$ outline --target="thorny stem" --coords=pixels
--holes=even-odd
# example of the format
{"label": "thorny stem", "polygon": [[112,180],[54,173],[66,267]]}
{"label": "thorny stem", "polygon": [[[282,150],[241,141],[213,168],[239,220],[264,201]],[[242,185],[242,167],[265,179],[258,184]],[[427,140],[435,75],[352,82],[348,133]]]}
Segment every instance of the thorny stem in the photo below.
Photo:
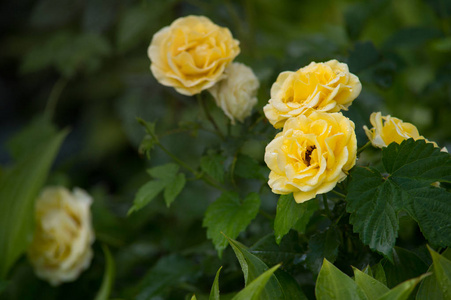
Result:
{"label": "thorny stem", "polygon": [[211,115],[207,107],[203,96],[199,93],[197,96],[198,101],[202,107],[207,118],[216,130],[217,134],[219,135],[222,140],[224,140],[224,136],[221,131],[219,127]]}

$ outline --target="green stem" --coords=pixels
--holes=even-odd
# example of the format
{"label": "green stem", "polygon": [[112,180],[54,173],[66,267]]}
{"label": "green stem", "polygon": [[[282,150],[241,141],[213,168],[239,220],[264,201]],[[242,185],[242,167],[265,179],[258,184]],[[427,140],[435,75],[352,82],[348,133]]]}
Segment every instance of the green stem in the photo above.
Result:
{"label": "green stem", "polygon": [[330,191],[337,195],[343,198],[344,200],[346,197],[346,195],[334,190]]}
{"label": "green stem", "polygon": [[219,127],[211,115],[207,107],[204,97],[202,97],[200,93],[198,95],[197,93],[197,98],[200,105],[202,107],[205,114],[207,118],[213,126],[218,134],[222,140],[224,140],[224,136],[221,131]]}
{"label": "green stem", "polygon": [[331,212],[330,212],[327,200],[327,196],[326,194],[322,194],[321,196],[323,200],[323,202],[327,216],[330,218],[328,219],[332,219],[331,216]]}
{"label": "green stem", "polygon": [[359,156],[361,152],[365,150],[365,149],[371,145],[371,143],[369,140],[366,144],[357,150],[357,156]]}
{"label": "green stem", "polygon": [[46,115],[51,119],[52,119],[55,111],[56,105],[59,99],[62,92],[67,84],[68,80],[62,77],[55,83],[50,93],[49,98],[46,105],[44,113]]}

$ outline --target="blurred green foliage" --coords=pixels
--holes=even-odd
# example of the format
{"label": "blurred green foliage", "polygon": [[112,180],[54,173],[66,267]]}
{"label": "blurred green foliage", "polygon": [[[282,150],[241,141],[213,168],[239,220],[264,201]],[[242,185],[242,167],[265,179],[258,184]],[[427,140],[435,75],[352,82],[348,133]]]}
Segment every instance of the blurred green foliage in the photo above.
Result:
{"label": "blurred green foliage", "polygon": [[[258,180],[267,175],[267,169],[261,166],[265,146],[276,132],[270,125],[255,122],[262,116],[262,108],[268,100],[270,87],[280,72],[299,69],[312,61],[335,59],[348,63],[351,72],[359,76],[363,86],[362,93],[345,114],[354,121],[359,145],[367,142],[362,126],[368,125],[370,112],[378,110],[417,125],[421,135],[451,149],[451,2],[443,0],[302,1],[290,0],[212,0],[128,1],[108,0],[18,0],[0,3],[0,143],[0,164],[6,165],[26,151],[26,146],[12,140],[6,147],[6,142],[34,118],[45,113],[61,128],[70,127],[71,131],[63,145],[48,183],[82,187],[94,196],[93,217],[97,241],[94,245],[95,255],[91,266],[76,282],[53,288],[35,277],[28,262],[23,258],[13,269],[1,299],[93,299],[101,285],[105,264],[101,243],[108,245],[116,264],[116,278],[110,297],[125,299],[181,299],[196,292],[197,299],[209,294],[217,270],[223,265],[220,280],[221,295],[242,290],[242,272],[229,246],[219,258],[202,225],[202,219],[209,204],[219,196],[217,189],[187,178],[186,188],[168,208],[162,192],[149,205],[127,218],[136,191],[149,180],[146,169],[171,162],[161,149],[155,148],[149,160],[137,150],[146,133],[135,117],[157,123],[155,130],[163,143],[185,162],[221,182],[225,178],[231,179],[243,192],[241,196],[260,190],[261,212],[238,239],[247,245],[254,245],[255,254],[270,266],[281,260],[273,254],[258,250],[269,233],[272,248],[290,262],[285,270],[296,278],[309,298],[313,297],[315,279],[320,261],[325,256],[350,275],[350,264],[360,268],[376,263],[381,257],[363,245],[348,226],[339,237],[324,216],[315,213],[304,227],[305,235],[288,234],[276,245],[270,220],[276,215],[277,196]],[[177,94],[173,89],[159,85],[150,73],[147,49],[153,34],[179,17],[191,14],[204,15],[219,25],[228,27],[240,42],[241,53],[236,60],[251,66],[261,82],[258,105],[244,126],[238,125],[230,130],[244,138],[222,142],[204,128],[201,110],[194,99]],[[415,223],[401,222],[412,234],[401,236],[397,242],[407,248],[417,247],[424,239]],[[222,111],[210,100],[209,109],[219,124],[226,124]],[[33,139],[45,129],[19,133]],[[343,212],[345,207],[335,206],[332,212]],[[401,282],[389,276],[390,286]],[[231,155],[236,161],[223,160]],[[318,247],[325,253],[315,252]]]}

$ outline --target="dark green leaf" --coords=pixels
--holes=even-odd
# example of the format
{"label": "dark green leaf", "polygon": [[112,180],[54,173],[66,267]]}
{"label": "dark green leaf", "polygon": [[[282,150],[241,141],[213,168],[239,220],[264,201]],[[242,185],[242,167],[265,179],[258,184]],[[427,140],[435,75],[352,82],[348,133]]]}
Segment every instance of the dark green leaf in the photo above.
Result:
{"label": "dark green leaf", "polygon": [[366,42],[357,42],[354,46],[354,50],[350,51],[349,63],[350,72],[357,73],[370,67],[374,64],[378,62],[380,56],[378,51],[375,47],[373,43],[368,41]]}
{"label": "dark green leaf", "polygon": [[257,215],[260,205],[260,199],[257,193],[250,193],[241,203],[238,194],[230,192],[222,194],[219,198],[208,207],[203,222],[203,226],[207,228],[207,237],[212,240],[220,255],[227,245],[227,240],[221,232],[231,238],[236,238],[240,232],[242,232]]}
{"label": "dark green leaf", "polygon": [[293,277],[286,272],[280,269],[276,271],[275,275],[280,285],[284,295],[284,299],[287,300],[293,299],[300,300],[305,300],[309,299],[307,298],[297,282]]}
{"label": "dark green leaf", "polygon": [[324,232],[319,233],[312,236],[309,241],[309,250],[307,254],[306,262],[308,266],[314,274],[318,274],[321,268],[321,264],[325,258],[329,261],[334,262],[337,256],[338,252],[338,247],[340,243],[339,234],[335,227],[331,227]]}
{"label": "dark green leaf", "polygon": [[428,274],[424,274],[419,277],[408,280],[401,283],[377,299],[380,300],[407,300],[414,289],[418,283],[426,277],[430,275],[430,273],[426,273]]}
{"label": "dark green leaf", "polygon": [[298,227],[305,229],[310,218],[317,209],[317,202],[313,200],[298,204],[295,201],[292,194],[280,196],[277,206],[276,217],[274,223],[274,228],[276,240],[278,245],[282,239],[289,231],[291,229],[298,223]]}
{"label": "dark green leaf", "polygon": [[354,272],[355,280],[356,284],[361,288],[369,300],[376,300],[381,296],[388,292],[389,288],[377,280],[370,276],[355,268],[353,268]]}
{"label": "dark green leaf", "polygon": [[451,194],[443,189],[434,187],[430,184],[437,181],[450,181],[451,175],[451,158],[449,154],[442,152],[431,144],[420,140],[416,141],[409,139],[400,144],[392,143],[382,151],[384,168],[389,172],[389,177],[385,178],[375,169],[357,167],[351,174],[351,180],[347,197],[347,211],[351,213],[350,221],[354,226],[354,231],[359,233],[360,237],[365,244],[389,257],[395,243],[399,227],[398,212],[406,209],[412,217],[417,221],[424,235],[431,243],[443,246],[451,245],[451,226],[449,226],[449,215],[451,215]]}
{"label": "dark green leaf", "polygon": [[275,271],[280,267],[280,265],[276,265],[270,269],[265,272],[253,281],[241,291],[234,297],[233,296],[232,300],[257,300],[264,299],[260,297],[260,295]]}
{"label": "dark green leaf", "polygon": [[33,149],[34,151],[28,155],[24,156],[13,168],[5,172],[0,179],[0,255],[2,263],[0,265],[0,279],[5,279],[10,268],[19,257],[27,248],[32,236],[34,223],[34,202],[38,195],[46,179],[51,166],[63,140],[67,134],[67,130],[56,134],[54,134],[36,144]]}
{"label": "dark green leaf", "polygon": [[[421,300],[438,299],[436,300],[445,299],[442,291],[441,290],[440,285],[436,277],[433,264],[429,267],[428,272],[432,273],[432,275],[424,279],[421,283],[417,294],[415,299]],[[447,259],[451,261],[451,249],[449,248],[440,255]]]}
{"label": "dark green leaf", "polygon": [[[228,239],[238,259],[244,274],[245,286],[247,286],[253,281],[260,276],[266,271],[268,270],[268,266],[262,261],[257,257],[248,251],[247,247],[232,239]],[[272,275],[262,293],[260,300],[261,299],[265,299],[269,300],[274,299],[283,299],[283,291],[276,277]]]}
{"label": "dark green leaf", "polygon": [[169,207],[172,202],[174,201],[177,196],[183,189],[185,185],[186,181],[185,176],[183,173],[178,173],[180,174],[177,174],[173,181],[170,182],[166,185],[164,193],[164,198],[167,205]]}
{"label": "dark green leaf", "polygon": [[445,299],[451,299],[451,260],[450,260],[439,254],[432,249],[428,246],[429,251],[432,257],[436,280],[438,281],[440,288],[441,292],[442,292]]}
{"label": "dark green leaf", "polygon": [[364,293],[356,283],[352,279],[342,272],[326,259],[324,259],[323,263],[316,282],[315,293],[317,299],[321,300],[325,299],[348,300],[358,300],[367,299]]}
{"label": "dark green leaf", "polygon": [[224,166],[223,164],[225,159],[222,155],[218,154],[211,153],[207,155],[202,157],[200,161],[200,164],[202,171],[206,173],[217,181],[222,182],[224,181]]}
{"label": "dark green leaf", "polygon": [[152,180],[147,183],[140,188],[137,193],[135,197],[133,205],[128,212],[129,216],[132,212],[140,210],[142,208],[152,201],[164,188],[166,186],[166,182],[165,182],[161,180]]}
{"label": "dark green leaf", "polygon": [[115,263],[110,251],[109,250],[107,246],[103,245],[102,246],[102,247],[105,257],[106,266],[103,279],[102,284],[95,298],[95,300],[108,300],[111,293],[111,290],[113,286],[115,275]]}
{"label": "dark green leaf", "polygon": [[378,263],[372,267],[372,271],[374,275],[373,277],[379,281],[380,282],[387,286],[387,281],[384,269],[380,261],[379,263]]}
{"label": "dark green leaf", "polygon": [[161,258],[155,265],[144,277],[138,286],[136,300],[149,300],[162,293],[169,288],[193,278],[197,269],[197,267],[191,262],[182,257],[175,255],[172,255]]}
{"label": "dark green leaf", "polygon": [[220,272],[222,268],[223,267],[220,267],[216,274],[211,290],[209,298],[209,300],[220,300],[219,282],[219,278]]}
{"label": "dark green leaf", "polygon": [[234,174],[240,177],[250,179],[264,179],[264,177],[260,172],[260,166],[258,162],[254,159],[248,155],[240,154],[237,158],[237,160],[235,164]]}
{"label": "dark green leaf", "polygon": [[384,269],[388,287],[392,288],[398,284],[414,277],[416,277],[426,272],[428,267],[416,254],[408,250],[398,247],[393,248],[393,262],[391,262],[387,259],[383,259],[381,263]]}

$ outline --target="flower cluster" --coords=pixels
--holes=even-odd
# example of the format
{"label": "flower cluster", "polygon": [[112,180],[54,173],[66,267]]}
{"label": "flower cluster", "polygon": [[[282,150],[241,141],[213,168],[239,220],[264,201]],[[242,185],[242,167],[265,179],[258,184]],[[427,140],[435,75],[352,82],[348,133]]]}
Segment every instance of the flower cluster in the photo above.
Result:
{"label": "flower cluster", "polygon": [[313,63],[295,72],[284,72],[280,74],[271,89],[271,98],[264,108],[264,112],[270,123],[276,128],[284,128],[267,146],[265,154],[265,162],[271,170],[268,183],[274,193],[279,194],[286,194],[293,193],[296,202],[300,203],[312,199],[318,194],[326,193],[333,189],[337,183],[345,179],[349,170],[355,165],[357,145],[353,122],[337,111],[346,109],[359,94],[361,90],[361,85],[358,77],[350,73],[346,64],[333,60],[324,63]]}
{"label": "flower cluster", "polygon": [[203,16],[188,16],[177,19],[169,26],[163,28],[154,35],[148,49],[148,55],[151,61],[150,68],[155,78],[163,85],[173,87],[181,94],[190,96],[198,94],[204,90],[209,90],[218,105],[231,120],[234,125],[235,119],[241,122],[251,113],[252,108],[256,103],[256,92],[259,86],[258,80],[250,68],[242,64],[231,64],[240,51],[239,42],[233,38],[229,29],[216,25],[209,19]]}

